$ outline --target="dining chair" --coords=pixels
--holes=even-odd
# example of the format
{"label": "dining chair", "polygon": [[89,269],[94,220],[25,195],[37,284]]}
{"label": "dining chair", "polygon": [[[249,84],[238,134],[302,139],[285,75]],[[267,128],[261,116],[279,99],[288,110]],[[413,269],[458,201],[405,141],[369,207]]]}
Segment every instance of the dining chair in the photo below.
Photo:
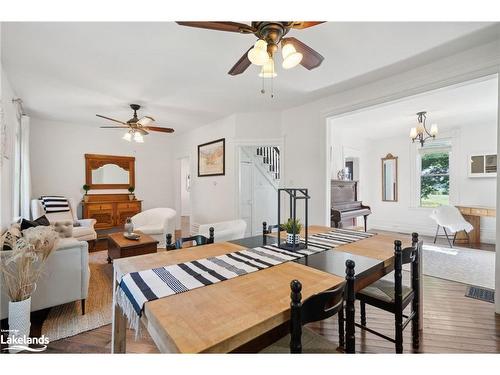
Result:
{"label": "dining chair", "polygon": [[302,327],[307,323],[319,321],[329,318],[338,313],[343,313],[342,307],[344,300],[344,290],[346,285],[346,281],[332,289],[314,295],[301,302],[301,297],[302,284],[297,280],[293,280],[290,285],[291,291],[290,298],[291,296],[290,334],[263,349],[260,353],[338,353],[333,342],[330,341],[306,327]]}
{"label": "dining chair", "polygon": [[214,243],[214,228],[210,226],[209,231],[209,236],[208,238],[202,235],[197,235],[186,237],[180,238],[175,241],[175,243],[172,243],[172,234],[167,234],[166,241],[167,244],[166,247],[167,250],[171,250],[182,249],[185,243],[190,243],[190,247],[194,247]]}
{"label": "dining chair", "polygon": [[[418,240],[418,233],[412,233],[412,246],[407,248],[402,249],[401,241],[398,240],[394,241],[394,281],[380,279],[356,293],[356,297],[360,302],[360,306],[361,324],[355,323],[355,326],[360,328],[387,340],[395,344],[396,353],[403,353],[403,331],[411,321],[412,323],[412,345],[414,349],[419,349],[419,321],[422,317],[419,316],[419,295],[421,291],[419,287],[420,282],[419,270],[420,264],[419,255],[422,250],[423,242]],[[366,326],[366,304],[370,305],[391,313],[395,315],[395,337],[393,338],[380,333]],[[402,268],[403,264],[411,264],[411,285],[407,286],[403,285],[402,278]],[[404,315],[404,310],[411,302],[411,311],[409,315]]]}
{"label": "dining chair", "polygon": [[279,224],[273,225],[268,225],[267,222],[264,221],[262,224],[263,226],[263,235],[267,234],[271,234],[273,230],[277,230],[279,228]]}

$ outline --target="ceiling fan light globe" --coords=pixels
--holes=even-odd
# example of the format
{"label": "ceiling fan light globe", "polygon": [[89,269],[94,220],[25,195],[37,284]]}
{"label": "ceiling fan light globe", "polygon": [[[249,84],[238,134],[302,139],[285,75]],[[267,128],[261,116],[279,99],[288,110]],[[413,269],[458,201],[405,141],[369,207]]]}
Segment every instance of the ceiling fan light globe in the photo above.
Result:
{"label": "ceiling fan light globe", "polygon": [[138,143],[144,143],[144,139],[141,133],[137,132],[135,132],[134,135],[134,141]]}
{"label": "ceiling fan light globe", "polygon": [[247,56],[251,63],[255,65],[261,66],[265,64],[269,58],[269,55],[267,51],[267,43],[263,40],[259,39],[255,44],[253,48],[248,51]]}
{"label": "ceiling fan light globe", "polygon": [[132,138],[132,136],[130,132],[128,132],[124,134],[122,138],[123,139],[129,142],[131,142]]}
{"label": "ceiling fan light globe", "polygon": [[268,57],[268,59],[266,63],[262,66],[261,71],[259,74],[259,77],[264,78],[273,78],[277,76],[277,73],[275,72],[273,59],[272,59]]}
{"label": "ceiling fan light globe", "polygon": [[283,45],[282,46],[282,54],[283,60],[282,67],[285,69],[289,69],[294,67],[300,63],[302,61],[303,55],[302,53],[297,52],[295,48],[292,43],[287,43]]}
{"label": "ceiling fan light globe", "polygon": [[141,126],[145,126],[149,125],[154,122],[154,119],[152,117],[148,116],[145,116],[141,118],[137,123],[141,125]]}
{"label": "ceiling fan light globe", "polygon": [[290,69],[298,65],[302,60],[303,56],[300,52],[296,52],[289,55],[284,59],[282,63],[282,67],[285,69]]}

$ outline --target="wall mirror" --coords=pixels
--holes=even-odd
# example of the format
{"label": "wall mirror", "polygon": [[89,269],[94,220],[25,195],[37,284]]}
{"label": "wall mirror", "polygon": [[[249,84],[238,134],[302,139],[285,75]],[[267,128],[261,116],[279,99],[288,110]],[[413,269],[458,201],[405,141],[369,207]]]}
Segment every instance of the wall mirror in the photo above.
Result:
{"label": "wall mirror", "polygon": [[130,186],[135,186],[135,158],[126,156],[103,155],[91,154],[85,154],[85,166],[86,184],[90,186],[91,189],[126,189]]}
{"label": "wall mirror", "polygon": [[382,201],[394,202],[398,201],[398,165],[397,161],[398,158],[389,153],[386,157],[382,158]]}

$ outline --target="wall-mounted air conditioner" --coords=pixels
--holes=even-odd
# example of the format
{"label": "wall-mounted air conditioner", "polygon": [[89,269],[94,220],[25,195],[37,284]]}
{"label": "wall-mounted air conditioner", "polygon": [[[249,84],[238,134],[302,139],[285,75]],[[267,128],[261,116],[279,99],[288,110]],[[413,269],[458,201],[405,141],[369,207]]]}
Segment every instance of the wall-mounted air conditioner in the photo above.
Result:
{"label": "wall-mounted air conditioner", "polygon": [[497,155],[492,153],[491,154],[473,155],[469,156],[469,169],[468,173],[469,177],[497,177]]}

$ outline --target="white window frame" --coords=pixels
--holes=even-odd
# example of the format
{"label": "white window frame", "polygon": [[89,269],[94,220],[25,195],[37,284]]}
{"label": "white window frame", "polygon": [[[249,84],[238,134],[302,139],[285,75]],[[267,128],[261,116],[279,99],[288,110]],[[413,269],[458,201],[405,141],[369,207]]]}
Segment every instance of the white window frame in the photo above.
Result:
{"label": "white window frame", "polygon": [[432,207],[422,207],[420,195],[421,191],[421,156],[423,153],[436,152],[449,152],[449,174],[450,178],[449,187],[449,204],[452,205],[456,204],[459,200],[460,192],[456,182],[459,180],[457,164],[460,147],[459,140],[459,130],[457,129],[448,133],[438,136],[440,141],[445,141],[449,143],[449,146],[435,147],[430,147],[422,151],[422,149],[419,144],[414,144],[410,142],[410,189],[411,193],[410,208],[425,210],[432,210]]}

